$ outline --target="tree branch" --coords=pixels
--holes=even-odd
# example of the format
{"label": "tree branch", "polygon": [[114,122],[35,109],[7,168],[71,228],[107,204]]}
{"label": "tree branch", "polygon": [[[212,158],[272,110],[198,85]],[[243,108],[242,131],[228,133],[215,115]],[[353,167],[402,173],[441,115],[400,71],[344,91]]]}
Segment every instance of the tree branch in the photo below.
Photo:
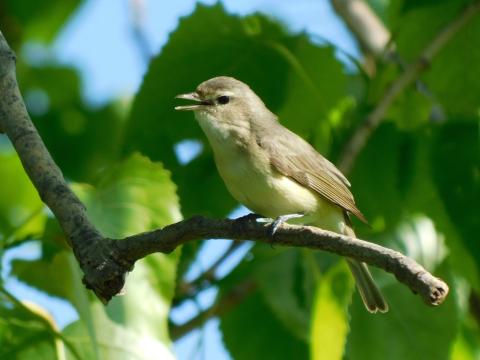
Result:
{"label": "tree branch", "polygon": [[[355,36],[363,51],[366,56],[364,60],[364,70],[368,75],[373,76],[376,72],[376,59],[386,62],[392,62],[399,66],[403,72],[408,65],[403,59],[396,49],[396,44],[392,41],[390,32],[386,27],[382,21],[371,8],[368,3],[363,0],[330,0],[337,13],[343,20]],[[436,100],[434,95],[421,80],[416,79],[416,90],[432,102],[432,107],[430,117],[433,120],[440,121],[444,119],[444,112],[441,106]]]}
{"label": "tree branch", "polygon": [[126,263],[111,253],[111,247],[89,220],[84,206],[68,186],[61,171],[53,160],[30,118],[24,103],[17,83],[15,71],[15,55],[8,45],[2,33],[0,33],[0,126],[10,139],[21,161],[26,172],[37,190],[42,201],[49,207],[56,217],[67,237],[78,261],[85,274],[84,281],[87,287],[92,289],[102,301],[107,301],[123,288],[125,271],[131,268],[131,264]]}
{"label": "tree branch", "polygon": [[384,118],[386,112],[397,97],[410,85],[415,81],[422,71],[426,69],[438,53],[464,25],[468,23],[480,10],[480,1],[476,1],[468,6],[450,23],[438,33],[419,55],[417,61],[409,65],[406,69],[392,84],[386,92],[373,111],[371,112],[346,145],[339,162],[339,167],[342,172],[349,173],[358,155],[365,145],[368,139]]}
{"label": "tree branch", "polygon": [[131,18],[132,34],[134,42],[138,49],[142,59],[145,65],[149,65],[148,64],[153,55],[148,39],[143,29],[144,27],[145,5],[143,0],[130,0],[129,5],[131,12]]}
{"label": "tree branch", "polygon": [[273,240],[270,234],[270,224],[259,224],[251,217],[243,217],[235,220],[227,219],[213,219],[197,216],[154,231],[148,232],[117,240],[113,243],[117,248],[116,253],[130,262],[134,262],[154,252],[170,253],[178,246],[189,241],[208,238],[218,239],[229,238],[236,240],[249,239],[253,241],[269,243],[273,242],[277,245],[308,248],[327,251],[343,256],[354,258],[394,274],[398,280],[408,286],[414,293],[418,293],[428,305],[438,305],[442,303],[448,293],[448,286],[441,280],[435,277],[413,260],[396,251],[369,242],[313,227],[284,224],[277,230]]}
{"label": "tree branch", "polygon": [[381,57],[385,55],[387,50],[387,45],[391,36],[389,31],[366,2],[362,0],[330,0],[336,12],[340,15],[347,25],[350,30],[355,36],[364,52],[374,55],[376,57]]}
{"label": "tree branch", "polygon": [[224,314],[241,302],[256,289],[256,284],[251,280],[247,280],[232,288],[229,292],[223,296],[213,305],[209,308],[201,312],[183,324],[179,325],[170,325],[170,331],[169,331],[171,338],[175,341],[182,337],[191,331],[201,326],[210,319],[216,316],[220,316]]}
{"label": "tree branch", "polygon": [[216,271],[224,262],[227,259],[244,243],[241,241],[233,241],[225,252],[207,269],[201,273],[198,277],[191,281],[187,282],[181,282],[178,286],[176,291],[176,295],[173,300],[173,305],[175,306],[181,303],[185,300],[189,299],[196,295],[197,293],[213,283],[216,279]]}
{"label": "tree branch", "polygon": [[[196,217],[180,222],[152,232],[144,233],[118,240],[104,238],[88,219],[84,206],[67,185],[60,170],[54,162],[29,117],[21,97],[15,75],[15,57],[0,31],[0,99],[1,125],[12,142],[28,175],[32,181],[42,199],[50,208],[55,215],[68,238],[74,253],[85,275],[83,280],[87,287],[93,290],[100,300],[107,302],[123,288],[126,273],[131,270],[134,262],[154,252],[168,253],[187,241],[216,238],[230,238],[236,240],[253,240],[271,243],[272,238],[269,232],[269,225],[257,223],[253,218],[248,216],[235,220],[218,220]],[[393,273],[399,281],[404,283],[421,296],[427,304],[436,305],[442,303],[448,292],[448,286],[441,280],[435,277],[414,261],[397,252],[377,245],[313,227],[289,225],[285,224],[278,229],[275,235],[275,244],[280,245],[319,249],[354,258]]]}

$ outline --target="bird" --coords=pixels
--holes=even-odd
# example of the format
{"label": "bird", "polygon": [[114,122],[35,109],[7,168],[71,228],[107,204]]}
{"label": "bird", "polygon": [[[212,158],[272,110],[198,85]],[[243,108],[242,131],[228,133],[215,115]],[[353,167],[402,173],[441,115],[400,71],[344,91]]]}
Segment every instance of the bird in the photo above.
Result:
{"label": "bird", "polygon": [[[320,154],[305,140],[281,124],[276,115],[269,110],[259,96],[246,84],[230,76],[218,76],[205,81],[198,85],[195,91],[175,96],[176,98],[193,101],[191,104],[175,106],[175,110],[193,112],[211,147],[218,172],[232,196],[239,202],[255,213],[275,220],[273,232],[284,221],[297,218],[294,222],[314,226],[356,238],[350,219],[351,214],[367,224],[366,218],[355,204],[354,198],[350,190],[351,184],[336,166]],[[355,280],[357,288],[367,310],[372,313],[384,313],[388,311],[388,305],[374,281],[366,264],[351,258],[346,259]]]}

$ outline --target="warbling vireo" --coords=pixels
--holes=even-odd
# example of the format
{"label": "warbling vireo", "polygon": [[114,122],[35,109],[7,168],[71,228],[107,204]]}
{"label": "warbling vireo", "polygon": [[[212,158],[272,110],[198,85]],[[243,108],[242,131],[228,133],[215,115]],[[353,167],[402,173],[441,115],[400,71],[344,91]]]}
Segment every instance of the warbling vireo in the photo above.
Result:
{"label": "warbling vireo", "polygon": [[[348,215],[353,214],[366,223],[365,218],[355,204],[353,196],[349,190],[350,184],[343,174],[330,162],[319,154],[313,147],[300,137],[280,124],[274,114],[270,112],[260,98],[244,83],[231,77],[220,76],[210,79],[200,84],[194,92],[177,96],[177,98],[196,101],[193,105],[177,106],[175,110],[192,110],[212,147],[217,168],[228,189],[235,199],[256,213],[274,219],[288,219],[290,214],[302,214],[301,223],[315,226],[350,236],[355,237]],[[372,313],[388,311],[388,306],[371,276],[366,264],[347,258],[348,263],[356,281],[357,287],[367,309]]]}

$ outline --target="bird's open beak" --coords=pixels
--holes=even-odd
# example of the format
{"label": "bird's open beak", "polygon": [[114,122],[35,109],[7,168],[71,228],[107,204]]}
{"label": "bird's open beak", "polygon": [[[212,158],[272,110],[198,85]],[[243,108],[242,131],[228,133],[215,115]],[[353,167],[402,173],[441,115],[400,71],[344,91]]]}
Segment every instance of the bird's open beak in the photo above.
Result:
{"label": "bird's open beak", "polygon": [[175,98],[180,99],[184,99],[194,101],[198,103],[196,104],[188,105],[176,106],[175,109],[176,110],[186,111],[191,110],[196,110],[204,106],[204,105],[208,105],[210,104],[201,100],[196,92],[192,92],[192,93],[181,94],[176,96]]}

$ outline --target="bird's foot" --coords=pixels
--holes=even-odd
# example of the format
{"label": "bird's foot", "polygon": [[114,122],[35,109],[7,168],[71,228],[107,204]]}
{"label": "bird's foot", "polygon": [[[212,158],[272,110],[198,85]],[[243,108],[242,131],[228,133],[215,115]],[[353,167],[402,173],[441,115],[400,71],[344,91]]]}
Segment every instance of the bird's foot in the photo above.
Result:
{"label": "bird's foot", "polygon": [[268,231],[268,235],[271,237],[272,241],[271,245],[273,249],[274,241],[274,236],[279,227],[285,222],[292,219],[297,218],[303,217],[305,215],[302,213],[296,213],[292,214],[287,214],[279,216],[275,219],[263,217],[259,215],[255,214],[250,214],[246,216],[255,216],[255,218],[256,222],[261,223],[271,223],[271,224]]}
{"label": "bird's foot", "polygon": [[304,216],[304,214],[302,213],[295,213],[293,214],[287,214],[279,216],[272,222],[269,232],[269,235],[273,237],[275,234],[280,225],[287,221],[295,218],[299,218]]}

